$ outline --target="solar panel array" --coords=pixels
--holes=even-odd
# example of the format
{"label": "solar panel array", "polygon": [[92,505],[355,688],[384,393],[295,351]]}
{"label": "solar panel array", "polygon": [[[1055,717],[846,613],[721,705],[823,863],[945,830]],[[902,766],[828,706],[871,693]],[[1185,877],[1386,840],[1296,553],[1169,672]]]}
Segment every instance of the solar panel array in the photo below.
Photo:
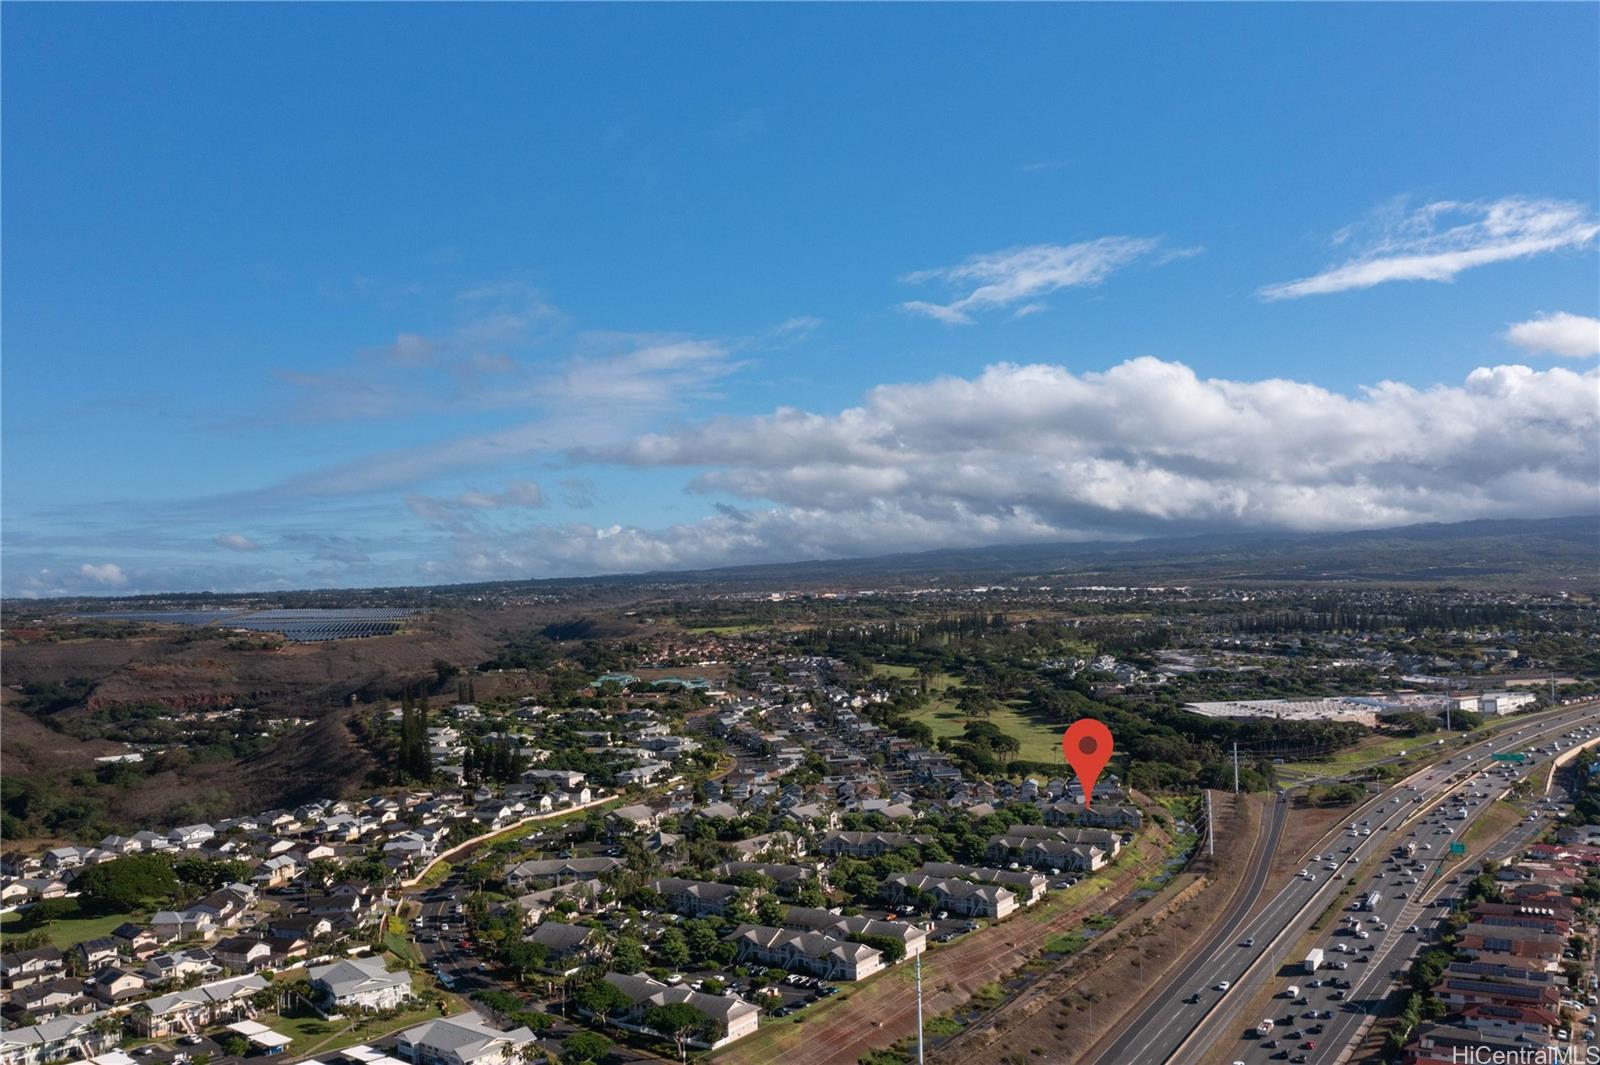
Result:
{"label": "solar panel array", "polygon": [[144,611],[79,615],[87,619],[158,622],[201,626],[215,624],[224,628],[276,633],[293,642],[311,642],[390,635],[402,627],[415,610],[392,608],[305,608],[250,611],[225,610],[203,611]]}
{"label": "solar panel array", "polygon": [[229,619],[225,624],[231,628],[277,633],[294,642],[311,642],[388,635],[398,630],[415,611],[402,609],[379,608],[324,609],[311,608],[298,610],[286,609],[256,611],[242,618]]}
{"label": "solar panel array", "polygon": [[102,620],[136,622],[157,622],[173,624],[201,626],[244,612],[237,610],[226,610],[160,611],[107,612],[82,614],[77,617],[86,620]]}

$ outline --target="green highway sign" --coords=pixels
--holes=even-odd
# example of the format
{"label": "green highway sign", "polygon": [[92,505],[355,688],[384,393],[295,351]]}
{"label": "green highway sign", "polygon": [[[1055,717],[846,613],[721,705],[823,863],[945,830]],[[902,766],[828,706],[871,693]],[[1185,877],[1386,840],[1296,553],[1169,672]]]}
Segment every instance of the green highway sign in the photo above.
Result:
{"label": "green highway sign", "polygon": [[1464,854],[1466,850],[1465,845],[1459,842],[1452,842],[1449,846],[1449,854],[1456,855]]}
{"label": "green highway sign", "polygon": [[1526,760],[1526,755],[1521,752],[1502,752],[1492,754],[1492,759],[1496,761],[1521,763]]}

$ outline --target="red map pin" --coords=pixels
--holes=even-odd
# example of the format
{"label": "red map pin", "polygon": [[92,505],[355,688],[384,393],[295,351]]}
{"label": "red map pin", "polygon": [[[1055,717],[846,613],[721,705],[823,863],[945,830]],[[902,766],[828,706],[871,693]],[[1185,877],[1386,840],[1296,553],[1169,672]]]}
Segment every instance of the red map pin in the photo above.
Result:
{"label": "red map pin", "polygon": [[1092,805],[1093,790],[1098,777],[1113,753],[1113,740],[1109,729],[1100,721],[1090,718],[1084,718],[1072,723],[1063,737],[1063,750],[1066,759],[1078,775],[1083,791],[1086,810]]}

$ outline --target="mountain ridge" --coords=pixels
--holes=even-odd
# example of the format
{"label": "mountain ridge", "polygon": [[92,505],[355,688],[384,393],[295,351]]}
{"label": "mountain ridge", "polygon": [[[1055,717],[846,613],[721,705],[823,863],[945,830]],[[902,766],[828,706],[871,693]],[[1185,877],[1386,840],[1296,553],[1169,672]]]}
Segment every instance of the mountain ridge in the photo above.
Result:
{"label": "mountain ridge", "polygon": [[456,584],[382,586],[250,593],[180,592],[28,601],[32,608],[78,603],[229,601],[327,601],[380,597],[394,601],[425,594],[430,598],[496,590],[730,585],[734,586],[898,584],[1101,576],[1162,583],[1229,580],[1277,583],[1344,580],[1365,583],[1499,582],[1529,580],[1542,587],[1558,582],[1600,591],[1600,514],[1537,519],[1487,519],[1332,532],[1218,531],[1131,540],[1087,540],[957,547],[840,558],[741,564],[708,568],[546,578],[519,578]]}

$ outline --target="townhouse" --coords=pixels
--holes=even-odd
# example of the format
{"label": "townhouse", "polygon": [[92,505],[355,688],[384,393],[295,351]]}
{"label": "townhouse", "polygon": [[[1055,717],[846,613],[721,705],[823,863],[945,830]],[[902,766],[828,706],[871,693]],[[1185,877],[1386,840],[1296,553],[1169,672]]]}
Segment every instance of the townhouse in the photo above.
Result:
{"label": "townhouse", "polygon": [[1547,933],[1539,928],[1514,925],[1493,925],[1480,921],[1475,921],[1462,930],[1458,942],[1459,949],[1477,954],[1506,954],[1516,957],[1536,959],[1552,964],[1559,960],[1566,942],[1563,937]]}
{"label": "townhouse", "polygon": [[1516,1035],[1454,1025],[1429,1023],[1419,1026],[1406,1055],[1407,1065],[1462,1065],[1466,1062],[1487,1061],[1511,1062],[1553,1060],[1536,1056],[1539,1052],[1539,1047]]}
{"label": "townhouse", "polygon": [[1559,1009],[1560,991],[1555,985],[1500,979],[1490,979],[1447,974],[1433,989],[1453,1012],[1459,1012],[1471,1006],[1480,1004],[1525,1006],[1552,1011]]}
{"label": "townhouse", "polygon": [[917,904],[925,896],[932,896],[934,907],[959,916],[998,919],[1008,916],[1017,909],[1017,897],[1011,890],[994,885],[977,884],[965,880],[919,873],[896,873],[886,878],[879,887],[883,897],[894,905]]}
{"label": "townhouse", "polygon": [[122,950],[120,942],[114,937],[106,936],[92,939],[81,942],[73,948],[73,953],[76,957],[79,972],[93,972],[108,964],[113,964],[119,960]]}
{"label": "townhouse", "polygon": [[143,995],[148,985],[143,975],[116,966],[106,966],[98,971],[89,983],[88,995],[104,1005],[119,1005]]}
{"label": "townhouse", "polygon": [[253,997],[269,986],[260,975],[248,975],[213,982],[159,996],[136,1004],[130,1012],[131,1024],[140,1036],[159,1038],[178,1033],[194,1034],[205,1028],[226,1022],[254,1016]]}
{"label": "townhouse", "polygon": [[745,923],[724,939],[737,945],[739,962],[744,963],[754,960],[764,965],[807,974],[830,980],[849,981],[859,980],[879,971],[884,967],[882,952],[867,945],[838,938],[820,931],[804,931]]}
{"label": "townhouse", "polygon": [[611,972],[605,975],[606,982],[622,991],[631,1002],[618,1021],[625,1027],[665,1037],[667,1033],[654,1033],[643,1024],[649,1008],[677,1004],[687,1005],[706,1018],[711,1028],[710,1038],[691,1038],[691,1045],[707,1049],[715,1049],[755,1032],[759,1023],[759,1007],[734,996],[710,995],[684,987],[671,987],[643,974],[631,975]]}
{"label": "townhouse", "polygon": [[1103,867],[1117,852],[1121,844],[1116,835],[1108,830],[1098,829],[1020,825],[988,839],[985,849],[985,858],[996,866],[1014,862],[1052,871],[1092,872]]}
{"label": "townhouse", "polygon": [[818,851],[828,857],[876,858],[895,850],[907,847],[916,848],[935,842],[933,836],[888,832],[839,831],[827,832],[819,842]]}
{"label": "townhouse", "polygon": [[1101,803],[1085,808],[1081,803],[1063,800],[1044,804],[1042,808],[1045,824],[1051,826],[1077,825],[1126,832],[1136,831],[1142,827],[1143,819],[1141,811],[1135,806],[1116,803]]}
{"label": "townhouse", "polygon": [[660,895],[666,907],[685,916],[700,917],[711,914],[722,915],[733,900],[744,890],[734,885],[692,880],[675,877],[665,877],[650,882],[648,887]]}
{"label": "townhouse", "polygon": [[488,1026],[474,1013],[430,1021],[400,1033],[394,1047],[397,1056],[416,1065],[511,1065],[522,1060],[522,1052],[536,1041],[533,1032],[524,1027],[503,1031]]}
{"label": "townhouse", "polygon": [[101,1023],[106,1015],[104,1011],[74,1016],[66,1016],[34,1025],[0,1030],[0,1065],[44,1065],[48,1062],[77,1060],[101,1054],[115,1047],[122,1037],[118,1031]]}
{"label": "townhouse", "polygon": [[234,974],[255,972],[270,965],[273,959],[273,949],[267,941],[254,936],[230,936],[219,941],[211,948],[214,960],[227,971]]}
{"label": "townhouse", "polygon": [[55,947],[43,947],[0,955],[0,987],[7,989],[17,989],[64,975],[66,964],[64,953]]}
{"label": "townhouse", "polygon": [[36,1020],[46,1020],[65,1014],[83,1013],[94,1006],[84,992],[84,981],[80,978],[63,976],[31,984],[26,987],[11,991],[5,1007],[6,1014],[13,1017],[30,1017]]}
{"label": "townhouse", "polygon": [[550,920],[541,923],[525,940],[543,947],[548,951],[545,970],[564,976],[577,972],[593,957],[600,935],[594,928]]}
{"label": "townhouse", "polygon": [[807,866],[749,861],[730,861],[717,866],[711,872],[720,879],[730,879],[744,873],[751,873],[773,881],[777,892],[782,895],[792,895],[805,884],[815,882],[819,879],[817,870]]}
{"label": "townhouse", "polygon": [[516,863],[507,869],[504,877],[507,885],[512,891],[522,891],[531,884],[543,882],[555,883],[574,880],[593,880],[613,871],[622,868],[624,864],[620,859],[607,857],[533,860]]}
{"label": "townhouse", "polygon": [[1049,882],[1045,876],[1036,872],[1016,871],[994,868],[965,866],[957,863],[927,862],[920,867],[920,873],[943,878],[956,878],[975,882],[1000,885],[1013,892],[1023,906],[1030,906],[1043,899]]}
{"label": "townhouse", "polygon": [[860,915],[850,916],[835,914],[829,910],[821,908],[791,906],[786,909],[782,923],[787,927],[827,933],[842,939],[857,936],[884,937],[898,941],[904,950],[903,959],[911,959],[926,950],[929,929],[908,921],[883,921]]}

